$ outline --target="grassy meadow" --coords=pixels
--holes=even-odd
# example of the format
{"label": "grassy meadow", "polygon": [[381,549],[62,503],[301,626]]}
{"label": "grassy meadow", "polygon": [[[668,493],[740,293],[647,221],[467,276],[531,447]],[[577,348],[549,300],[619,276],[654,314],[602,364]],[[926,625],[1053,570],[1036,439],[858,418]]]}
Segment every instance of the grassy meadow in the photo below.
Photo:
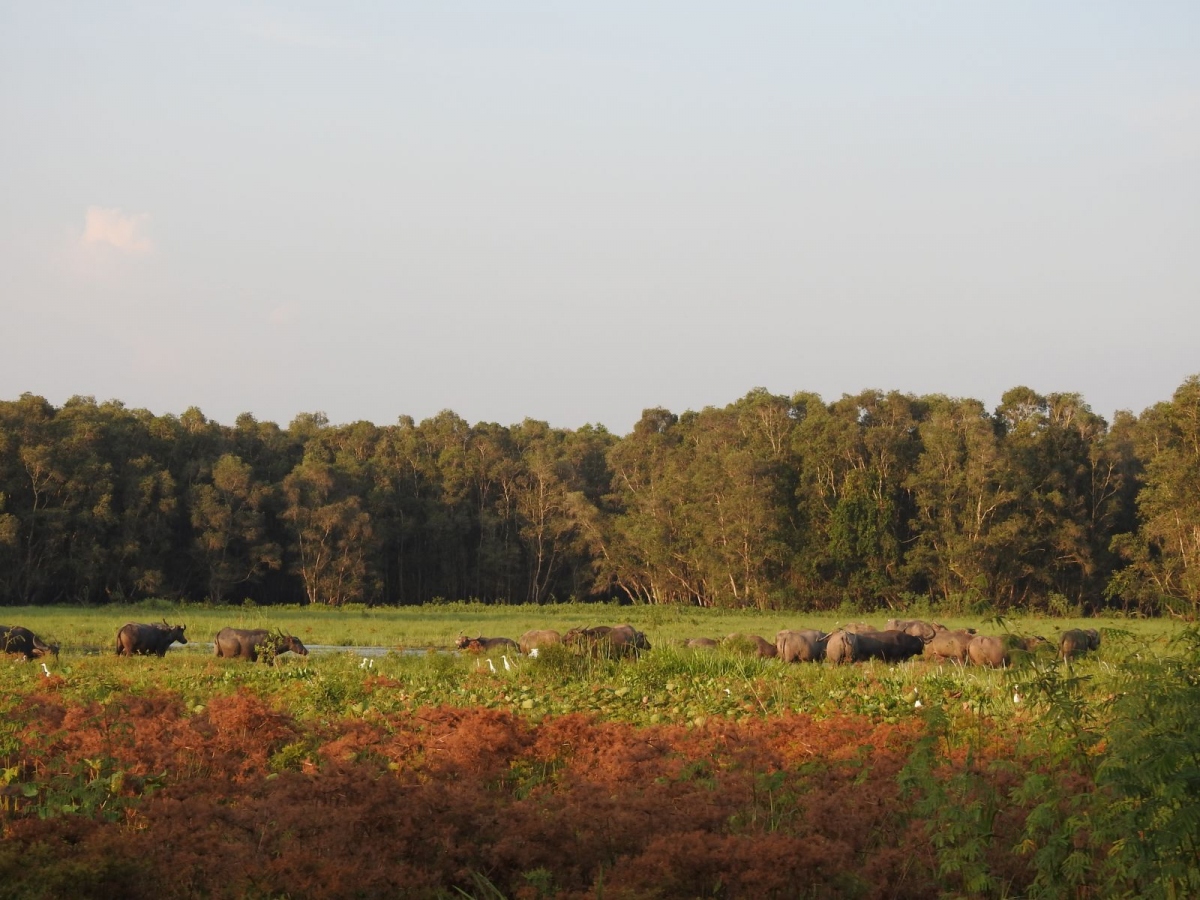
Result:
{"label": "grassy meadow", "polygon": [[[850,622],[868,622],[881,629],[890,614],[810,614],[608,604],[506,605],[458,603],[407,607],[333,608],[306,606],[209,606],[149,600],[138,604],[95,607],[9,607],[0,609],[0,624],[21,624],[69,654],[113,652],[116,631],[126,622],[167,622],[184,624],[190,642],[210,642],[221,627],[279,628],[312,645],[369,646],[393,649],[450,649],[459,634],[517,637],[534,627],[565,631],[573,627],[627,622],[645,632],[654,647],[697,637],[722,638],[734,632],[760,634],[770,641],[783,628],[819,628],[828,632]],[[1012,617],[1001,627],[987,618],[966,616],[932,617],[952,628],[973,627],[983,633],[1002,633],[1040,634],[1052,640],[1064,629],[1082,627],[1118,630],[1149,639],[1174,635],[1182,626],[1171,620],[1151,619]],[[187,651],[178,645],[172,651]]]}

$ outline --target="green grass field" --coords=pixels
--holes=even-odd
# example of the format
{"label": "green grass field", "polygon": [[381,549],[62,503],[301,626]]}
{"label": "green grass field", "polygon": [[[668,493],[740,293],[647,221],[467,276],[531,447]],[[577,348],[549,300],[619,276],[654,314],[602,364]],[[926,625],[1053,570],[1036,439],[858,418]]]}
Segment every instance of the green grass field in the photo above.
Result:
{"label": "green grass field", "polygon": [[[310,607],[208,607],[152,601],[134,605],[95,607],[10,607],[0,611],[0,624],[25,625],[45,640],[60,644],[64,655],[113,651],[117,629],[127,622],[167,622],[184,624],[190,641],[209,642],[222,627],[277,628],[296,635],[307,644],[346,646],[379,646],[394,649],[451,648],[458,634],[517,637],[531,628],[549,628],[564,631],[572,627],[629,622],[646,633],[653,646],[665,645],[695,637],[721,638],[733,632],[756,633],[773,642],[776,632],[785,628],[818,628],[830,631],[849,621],[866,621],[882,629],[888,615],[841,617],[835,614],[760,613],[755,611],[597,604],[568,604],[537,606],[504,606],[460,603],[419,607],[338,609]],[[1023,634],[1040,634],[1052,640],[1063,629],[1078,627],[1115,629],[1146,638],[1170,637],[1181,629],[1178,623],[1168,620],[1122,619],[1063,619],[1020,617],[1006,620],[1006,629]],[[948,627],[974,627],[982,633],[1000,633],[1002,629],[982,617],[939,618]]]}
{"label": "green grass field", "polygon": [[[680,646],[684,638],[750,632],[772,639],[784,627],[817,627],[830,630],[843,623],[833,616],[803,616],[692,609],[579,605],[502,607],[462,604],[400,609],[208,608],[157,604],[89,609],[46,607],[4,610],[4,623],[23,625],[62,647],[60,658],[46,661],[63,681],[58,690],[83,702],[119,693],[166,689],[201,707],[213,696],[247,688],[274,697],[297,715],[363,715],[366,710],[388,713],[440,704],[507,708],[534,717],[580,711],[634,723],[692,722],[713,716],[767,716],[788,712],[860,714],[891,721],[933,704],[1009,716],[1017,712],[1011,697],[1032,691],[1025,684],[1054,661],[1054,638],[1062,629],[1082,625],[1101,628],[1105,637],[1100,651],[1079,660],[1072,669],[1083,676],[1086,697],[1098,700],[1113,692],[1125,659],[1158,657],[1180,628],[1167,621],[1021,619],[1002,622],[1009,631],[1047,636],[1052,642],[1038,657],[1019,656],[1011,670],[995,671],[916,659],[899,665],[876,662],[840,667],[761,660],[729,650],[693,651]],[[536,659],[511,658],[507,670],[498,651],[490,661],[471,654],[447,653],[458,634],[517,637],[529,628],[613,624],[627,621],[647,632],[654,648],[637,661],[594,660],[551,651]],[[282,657],[275,667],[214,658],[206,643],[223,626],[283,628],[310,645],[385,647],[394,652],[368,659],[348,651]],[[127,621],[185,623],[191,644],[173,647],[166,658],[117,658],[113,652],[115,632]],[[43,668],[11,658],[0,663],[0,687],[18,693],[39,690]],[[997,634],[1001,629],[995,621],[952,619],[945,623]],[[394,690],[376,692],[371,679],[385,678]],[[882,628],[883,616],[865,619]]]}

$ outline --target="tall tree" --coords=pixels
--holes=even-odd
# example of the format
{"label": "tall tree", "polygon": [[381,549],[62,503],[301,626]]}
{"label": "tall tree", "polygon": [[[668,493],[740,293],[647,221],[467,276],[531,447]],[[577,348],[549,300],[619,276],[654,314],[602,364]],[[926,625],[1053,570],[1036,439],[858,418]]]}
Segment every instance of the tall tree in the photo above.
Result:
{"label": "tall tree", "polygon": [[366,565],[373,536],[370,518],[346,476],[328,463],[306,459],[285,478],[282,486],[285,502],[282,517],[291,529],[295,542],[294,570],[301,580],[308,601],[336,606],[365,600],[368,577]]}
{"label": "tall tree", "polygon": [[1191,376],[1175,391],[1171,401],[1159,403],[1144,413],[1136,427],[1136,447],[1145,467],[1145,483],[1137,495],[1138,533],[1120,535],[1113,544],[1126,560],[1128,566],[1115,575],[1109,592],[1115,596],[1132,595],[1143,611],[1186,611],[1192,617],[1200,616],[1200,376]]}
{"label": "tall tree", "polygon": [[231,589],[254,581],[267,571],[281,566],[281,548],[267,537],[266,526],[267,505],[272,493],[271,488],[256,481],[250,466],[234,454],[224,454],[213,464],[210,482],[193,485],[190,494],[190,516],[195,532],[195,553],[207,574],[209,600],[215,603],[225,602]]}
{"label": "tall tree", "polygon": [[1018,528],[1010,514],[1018,497],[1007,482],[997,424],[978,400],[933,396],[924,398],[930,412],[919,427],[922,452],[906,484],[913,496],[915,539],[904,564],[915,584],[923,581],[932,595],[950,602],[982,602],[995,600],[998,559],[1016,536]]}

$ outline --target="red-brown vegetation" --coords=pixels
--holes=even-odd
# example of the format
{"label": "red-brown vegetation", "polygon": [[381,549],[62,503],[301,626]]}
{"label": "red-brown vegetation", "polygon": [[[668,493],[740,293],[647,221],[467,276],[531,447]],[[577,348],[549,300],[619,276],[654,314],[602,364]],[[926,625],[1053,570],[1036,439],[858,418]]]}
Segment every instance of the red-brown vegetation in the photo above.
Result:
{"label": "red-brown vegetation", "polygon": [[[413,714],[340,719],[325,724],[296,720],[250,692],[214,698],[198,712],[168,694],[126,695],[102,704],[71,705],[52,693],[34,696],[10,719],[20,750],[2,763],[23,768],[22,780],[42,784],[86,777],[87,767],[125,775],[109,781],[110,807],[40,819],[47,797],[17,798],[5,815],[0,884],[39,886],[43,896],[200,897],[421,897],[475,888],[482,878],[512,898],[604,896],[614,898],[842,896],[904,898],[937,896],[936,863],[922,820],[914,818],[896,780],[921,734],[921,722],[887,725],[849,716],[818,721],[803,715],[736,722],[714,719],[702,727],[634,727],[571,715],[535,721],[490,709],[425,708]],[[1010,857],[1023,821],[1018,810],[996,818],[996,848]],[[1019,885],[1025,876],[1018,860],[1004,873]],[[983,753],[1002,758],[1011,750],[998,742]]]}

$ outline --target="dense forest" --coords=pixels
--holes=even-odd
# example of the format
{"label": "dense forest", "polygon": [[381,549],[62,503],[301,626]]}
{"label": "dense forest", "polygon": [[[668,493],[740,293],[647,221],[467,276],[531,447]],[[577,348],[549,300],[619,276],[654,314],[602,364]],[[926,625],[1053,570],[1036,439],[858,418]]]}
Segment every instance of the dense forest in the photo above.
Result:
{"label": "dense forest", "polygon": [[1146,614],[1195,615],[1200,604],[1200,375],[1139,416],[1122,412],[1109,424],[1075,394],[1048,394],[1014,387],[992,413],[978,400],[867,391],[829,403],[814,394],[774,395],[760,389],[725,407],[680,414],[649,408],[626,437],[592,426],[564,431],[530,419],[518,425],[470,424],[449,410],[419,423],[330,425],[323,414],[301,414],[285,429],[243,413],[231,428],[209,420],[195,407],[176,417],[75,396],[60,408],[31,393],[0,404],[0,604],[99,603],[160,597],[209,602],[418,604],[446,600],[523,603],[616,598],[640,603],[799,609],[927,603],[934,608],[1061,611],[1115,609]]}

